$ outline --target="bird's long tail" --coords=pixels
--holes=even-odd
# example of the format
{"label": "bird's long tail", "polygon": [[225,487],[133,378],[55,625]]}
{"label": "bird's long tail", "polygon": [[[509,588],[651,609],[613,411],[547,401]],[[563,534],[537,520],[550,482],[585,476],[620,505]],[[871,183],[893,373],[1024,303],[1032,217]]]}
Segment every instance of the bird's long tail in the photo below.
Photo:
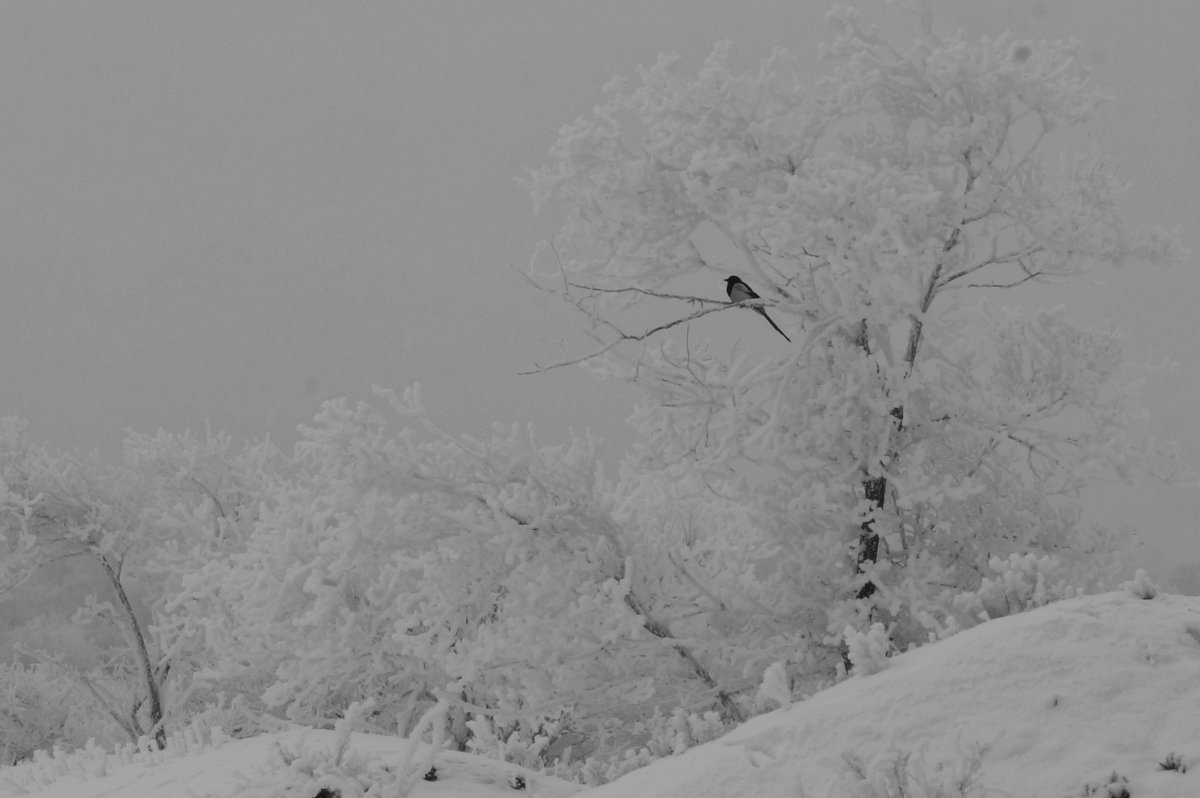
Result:
{"label": "bird's long tail", "polygon": [[759,314],[763,316],[774,329],[790,343],[791,339],[778,326],[770,317],[763,308],[754,308]]}

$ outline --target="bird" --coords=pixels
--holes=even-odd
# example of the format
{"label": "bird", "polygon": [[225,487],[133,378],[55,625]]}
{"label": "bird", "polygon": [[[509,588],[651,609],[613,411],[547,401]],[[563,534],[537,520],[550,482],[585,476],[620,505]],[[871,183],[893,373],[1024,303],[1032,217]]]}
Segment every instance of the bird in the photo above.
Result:
{"label": "bird", "polygon": [[[725,280],[727,293],[731,302],[738,303],[749,300],[762,298],[737,275],[732,275]],[[776,324],[762,307],[751,308],[758,313],[782,336],[790,343],[791,339]]]}

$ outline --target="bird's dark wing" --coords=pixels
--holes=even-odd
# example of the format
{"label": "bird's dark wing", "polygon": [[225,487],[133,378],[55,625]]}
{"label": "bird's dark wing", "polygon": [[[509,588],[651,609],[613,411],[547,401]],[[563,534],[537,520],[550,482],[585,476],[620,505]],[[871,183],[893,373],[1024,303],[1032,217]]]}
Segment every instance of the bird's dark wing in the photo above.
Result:
{"label": "bird's dark wing", "polygon": [[[731,302],[736,303],[761,298],[755,291],[739,278],[732,276],[726,280],[727,286],[727,293]],[[790,343],[791,339],[779,328],[762,307],[754,307],[753,309],[767,320],[776,331]]]}

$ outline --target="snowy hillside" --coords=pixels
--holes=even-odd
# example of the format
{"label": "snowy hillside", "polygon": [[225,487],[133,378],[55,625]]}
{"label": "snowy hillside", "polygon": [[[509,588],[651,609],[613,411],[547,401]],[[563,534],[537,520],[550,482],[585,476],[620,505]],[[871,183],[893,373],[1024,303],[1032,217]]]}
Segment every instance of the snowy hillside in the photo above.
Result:
{"label": "snowy hillside", "polygon": [[[584,795],[596,798],[646,796],[699,798],[737,796],[854,796],[984,796],[1192,798],[1200,794],[1200,598],[1161,595],[1149,601],[1124,592],[1072,600],[984,624],[949,639],[893,659],[880,673],[852,678],[790,708],[755,718],[724,738],[654,764]],[[224,744],[157,764],[110,762],[103,777],[90,776],[84,769],[55,778],[43,764],[42,787],[31,776],[33,764],[0,771],[0,798],[31,793],[44,798],[231,796],[313,798],[302,790],[304,765],[335,744],[332,732],[292,733]],[[446,752],[437,757],[438,782],[417,782],[412,796],[565,796],[579,789],[558,780],[480,758]],[[398,740],[354,734],[350,759],[359,772],[395,773],[403,755]],[[889,788],[899,773],[909,780],[905,793]],[[519,774],[527,780],[519,793],[511,786]],[[1172,759],[1183,767],[1162,769]]]}
{"label": "snowy hillside", "polygon": [[[791,708],[754,719],[722,739],[637,771],[587,795],[698,798],[710,796],[958,796],[960,791],[872,791],[850,771],[843,755],[857,753],[869,779],[886,781],[898,755],[911,754],[907,769],[934,782],[953,784],[964,762],[983,750],[975,795],[1053,798],[1090,794],[1108,798],[1104,787],[1113,772],[1127,779],[1131,798],[1193,798],[1200,795],[1200,598],[1161,595],[1149,602],[1123,592],[1071,600],[991,622],[897,658],[882,673],[850,679]],[[1158,764],[1175,752],[1196,772],[1164,771]]]}

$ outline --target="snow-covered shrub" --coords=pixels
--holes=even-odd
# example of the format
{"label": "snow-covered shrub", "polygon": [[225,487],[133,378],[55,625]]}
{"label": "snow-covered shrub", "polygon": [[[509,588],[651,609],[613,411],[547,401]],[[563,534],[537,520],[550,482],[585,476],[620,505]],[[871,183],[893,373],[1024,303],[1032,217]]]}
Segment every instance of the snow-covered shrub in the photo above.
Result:
{"label": "snow-covered shrub", "polygon": [[972,593],[958,595],[955,600],[959,608],[980,619],[997,618],[1039,607],[1050,603],[1082,594],[1082,589],[1071,585],[1066,570],[1057,558],[1049,555],[1037,556],[1031,553],[1020,555],[1015,553],[1004,559],[993,557],[988,566],[997,575],[993,578],[984,578],[978,590]]}
{"label": "snow-covered shrub", "polygon": [[56,745],[52,750],[39,749],[27,760],[12,767],[3,767],[0,782],[9,794],[23,795],[42,791],[63,777],[79,782],[100,778],[110,773],[112,767],[158,765],[177,758],[221,747],[227,741],[219,728],[209,728],[194,723],[184,726],[177,726],[167,738],[167,748],[159,749],[150,738],[144,737],[139,741],[120,744],[109,750],[90,738],[84,746],[71,750]]}
{"label": "snow-covered shrub", "polygon": [[758,677],[771,663],[784,662],[795,693],[808,693],[831,681],[840,655],[837,645],[824,645],[825,628],[832,625],[831,607],[837,606],[846,583],[839,577],[846,557],[837,530],[820,523],[828,518],[806,517],[802,534],[796,534],[789,513],[774,501],[788,502],[786,495],[763,488],[760,496],[728,496],[719,479],[707,479],[692,469],[648,469],[627,463],[617,493],[623,499],[616,516],[631,537],[636,564],[632,572],[633,589],[646,596],[650,611],[675,619],[670,627],[687,640],[715,680],[731,692],[748,711],[755,709]]}
{"label": "snow-covered shrub", "polygon": [[961,752],[958,760],[929,763],[923,752],[886,752],[865,760],[856,753],[848,752],[842,756],[849,776],[842,779],[841,786],[847,798],[979,798],[990,793],[980,782],[980,768],[989,748],[985,746],[976,746]]}
{"label": "snow-covered shrub", "polygon": [[403,798],[407,793],[399,790],[399,774],[376,759],[357,755],[339,756],[335,748],[307,746],[302,744],[294,748],[277,744],[267,765],[252,776],[243,776],[239,794],[278,796],[282,798],[313,798],[317,796],[356,796],[360,798]]}
{"label": "snow-covered shrub", "polygon": [[1095,796],[1095,798],[1131,798],[1128,779],[1123,775],[1113,771],[1106,781],[1090,782],[1085,784],[1081,796]]}
{"label": "snow-covered shrub", "polygon": [[783,663],[775,662],[766,668],[759,686],[758,695],[761,701],[786,709],[792,704],[792,692],[790,680]]}
{"label": "snow-covered shrub", "polygon": [[365,403],[329,402],[298,446],[288,475],[271,490],[241,549],[202,564],[184,577],[179,605],[188,607],[215,664],[197,678],[214,686],[266,678],[262,704],[296,722],[325,726],[354,702],[373,700],[376,709],[364,720],[387,732],[415,698],[421,709],[443,700],[463,715],[496,719],[473,727],[494,729],[498,748],[521,742],[550,762],[570,747],[573,756],[610,755],[630,746],[621,731],[687,689],[705,693],[711,687],[686,671],[687,661],[638,608],[625,532],[611,514],[609,488],[599,476],[592,441],[579,438],[569,446],[538,448],[527,430],[501,428],[489,441],[450,436],[426,421],[415,389],[402,398],[384,393],[402,420],[397,430]]}
{"label": "snow-covered shrub", "polygon": [[702,714],[690,713],[681,708],[676,708],[669,716],[657,715],[645,724],[650,733],[647,748],[659,755],[678,755],[693,747],[718,738],[726,731],[726,726],[718,713],[711,711]]}
{"label": "snow-covered shrub", "polygon": [[[326,795],[360,798],[406,798],[421,779],[437,772],[432,763],[443,742],[445,705],[440,704],[424,716],[409,740],[400,742],[407,747],[400,761],[356,751],[351,747],[352,735],[372,709],[371,702],[352,704],[334,727],[335,735],[328,745],[312,745],[305,736],[293,745],[275,744],[273,761],[252,775],[243,777],[238,794],[303,798]],[[422,744],[421,739],[427,732],[432,734],[432,744]]]}
{"label": "snow-covered shrub", "polygon": [[79,683],[62,668],[52,663],[0,665],[0,764],[9,765],[29,758],[35,751],[56,748],[67,750],[82,748],[90,739],[106,745],[121,741],[123,737],[121,730],[83,690]]}
{"label": "snow-covered shrub", "polygon": [[[551,745],[559,742],[560,722],[548,720],[534,728],[528,723],[499,724],[493,717],[481,715],[466,722],[471,732],[468,750],[533,769],[538,768],[554,758],[548,751]],[[554,751],[559,754],[563,753],[563,746],[556,745]]]}
{"label": "snow-covered shrub", "polygon": [[75,623],[98,648],[114,642],[113,650],[92,652],[104,671],[92,677],[93,666],[80,664],[78,636],[67,636],[53,626],[38,633],[36,648],[47,659],[71,667],[91,698],[132,740],[149,733],[160,747],[165,744],[169,729],[197,709],[194,674],[208,656],[191,605],[178,602],[182,576],[238,547],[259,497],[258,476],[271,474],[279,452],[267,443],[248,445],[240,456],[230,453],[230,436],[209,436],[204,442],[187,435],[129,436],[125,462],[122,466],[72,452],[55,451],[27,439],[27,425],[15,419],[0,420],[0,586],[52,579],[56,573],[45,565],[69,559],[93,574],[72,597]]}
{"label": "snow-covered shrub", "polygon": [[892,645],[885,627],[880,622],[874,622],[865,633],[848,626],[844,631],[844,639],[848,657],[856,674],[869,675],[883,671],[889,664],[888,659]]}
{"label": "snow-covered shrub", "polygon": [[203,728],[219,728],[233,739],[242,739],[289,728],[290,724],[275,717],[265,711],[256,701],[261,690],[257,693],[244,694],[239,692],[231,695],[220,691],[205,691],[199,694],[203,699],[202,707],[187,714],[188,722]]}
{"label": "snow-covered shrub", "polygon": [[1144,600],[1150,600],[1156,597],[1158,589],[1145,570],[1140,568],[1135,571],[1135,575],[1133,579],[1122,583],[1121,588],[1133,595]]}
{"label": "snow-covered shrub", "polygon": [[660,758],[651,752],[647,746],[637,749],[630,749],[621,754],[602,759],[591,757],[585,760],[579,771],[578,779],[589,786],[598,786],[615,780],[626,774],[643,767]]}
{"label": "snow-covered shrub", "polygon": [[[679,708],[667,714],[657,712],[646,720],[637,721],[611,738],[612,744],[600,746],[594,753],[581,760],[574,760],[569,756],[551,759],[555,775],[580,781],[592,786],[605,784],[660,758],[677,755],[695,746],[717,739],[730,729],[728,721],[717,712],[691,713]],[[632,742],[637,743],[615,751],[617,744]],[[505,755],[505,760],[517,762],[511,755]],[[524,747],[518,742],[518,750]]]}
{"label": "snow-covered shrub", "polygon": [[1177,772],[1181,774],[1186,773],[1188,768],[1181,755],[1175,752],[1170,752],[1159,764],[1160,770]]}

